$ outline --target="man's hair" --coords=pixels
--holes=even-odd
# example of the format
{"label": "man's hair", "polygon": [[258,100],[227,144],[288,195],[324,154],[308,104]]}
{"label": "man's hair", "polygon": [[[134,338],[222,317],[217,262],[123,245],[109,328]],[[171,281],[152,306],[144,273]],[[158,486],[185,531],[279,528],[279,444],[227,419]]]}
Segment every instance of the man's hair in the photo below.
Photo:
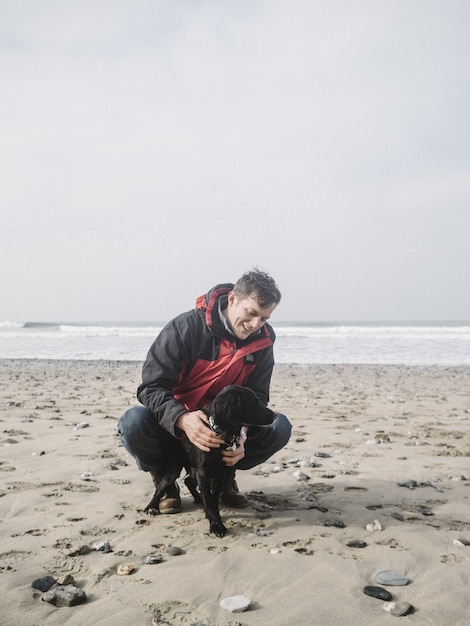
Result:
{"label": "man's hair", "polygon": [[237,297],[242,299],[252,297],[255,299],[262,308],[267,308],[273,305],[279,304],[281,297],[281,293],[274,280],[269,274],[256,268],[243,274],[235,284],[233,290]]}

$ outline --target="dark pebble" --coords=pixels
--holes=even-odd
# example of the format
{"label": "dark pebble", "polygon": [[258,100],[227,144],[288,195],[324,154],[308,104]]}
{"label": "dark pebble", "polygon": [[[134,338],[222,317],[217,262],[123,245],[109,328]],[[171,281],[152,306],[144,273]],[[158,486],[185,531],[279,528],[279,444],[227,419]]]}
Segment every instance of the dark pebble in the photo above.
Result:
{"label": "dark pebble", "polygon": [[404,517],[399,513],[394,512],[394,513],[391,514],[391,517],[401,522],[405,521],[404,520]]}
{"label": "dark pebble", "polygon": [[308,507],[310,508],[308,509],[313,509],[317,510],[322,513],[324,513],[328,512],[328,508],[322,506],[316,505],[312,505]]}
{"label": "dark pebble", "polygon": [[51,576],[44,576],[46,577],[39,578],[33,581],[32,583],[32,587],[41,591],[44,592],[48,591],[56,582],[55,578]]}
{"label": "dark pebble", "polygon": [[314,455],[315,457],[324,458],[330,458],[330,455],[328,453],[320,452],[315,452]]}
{"label": "dark pebble", "polygon": [[338,528],[345,528],[345,523],[341,521],[337,520],[327,520],[324,522],[324,526],[330,526]]}
{"label": "dark pebble", "polygon": [[182,554],[182,552],[183,552],[181,548],[175,546],[171,546],[166,549],[166,551],[167,553],[172,556],[176,556]]}
{"label": "dark pebble", "polygon": [[354,540],[350,540],[345,544],[349,547],[356,548],[365,548],[367,545],[366,541],[358,540],[352,539]]}
{"label": "dark pebble", "polygon": [[383,588],[375,586],[366,586],[363,590],[364,594],[385,601],[392,601],[392,596],[390,592]]}
{"label": "dark pebble", "polygon": [[149,564],[158,564],[163,562],[163,560],[162,556],[155,554],[152,553],[145,556],[144,563]]}
{"label": "dark pebble", "polygon": [[408,480],[410,481],[406,481],[397,483],[399,487],[404,487],[412,489],[417,487],[418,485],[417,481],[413,480]]}
{"label": "dark pebble", "polygon": [[422,482],[418,483],[417,481],[413,480],[408,480],[410,481],[406,481],[397,483],[398,486],[412,489],[420,487],[420,488],[425,487],[433,487],[433,485],[429,482]]}
{"label": "dark pebble", "polygon": [[420,509],[419,511],[422,515],[427,516],[433,516],[434,514],[431,510],[427,509]]}

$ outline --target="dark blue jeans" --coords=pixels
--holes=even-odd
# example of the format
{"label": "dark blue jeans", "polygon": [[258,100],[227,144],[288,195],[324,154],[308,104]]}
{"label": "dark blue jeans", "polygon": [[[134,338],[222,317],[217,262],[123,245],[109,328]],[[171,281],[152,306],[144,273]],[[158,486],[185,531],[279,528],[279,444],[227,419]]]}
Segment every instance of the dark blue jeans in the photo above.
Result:
{"label": "dark blue jeans", "polygon": [[[153,414],[145,406],[136,406],[127,410],[119,420],[117,431],[124,447],[135,458],[138,468],[144,471],[151,471],[159,465],[158,457],[160,445],[159,434],[162,438],[162,429],[158,424]],[[276,412],[276,418],[271,425],[259,429],[259,434],[253,439],[248,438],[245,444],[245,457],[238,462],[235,468],[243,470],[250,469],[264,462],[286,445],[289,440],[292,427],[285,415]]]}

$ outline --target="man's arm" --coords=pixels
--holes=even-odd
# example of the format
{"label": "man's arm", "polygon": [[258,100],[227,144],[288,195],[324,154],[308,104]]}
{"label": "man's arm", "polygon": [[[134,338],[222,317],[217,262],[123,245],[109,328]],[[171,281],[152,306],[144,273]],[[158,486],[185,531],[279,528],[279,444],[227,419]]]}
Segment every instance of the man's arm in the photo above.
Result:
{"label": "man's arm", "polygon": [[179,416],[187,412],[186,408],[173,397],[173,390],[178,381],[182,376],[190,355],[189,335],[186,321],[187,315],[183,315],[168,323],[155,340],[148,353],[142,372],[142,382],[137,391],[137,396],[140,402],[154,414],[159,424],[174,436],[179,435],[175,430],[176,422]]}

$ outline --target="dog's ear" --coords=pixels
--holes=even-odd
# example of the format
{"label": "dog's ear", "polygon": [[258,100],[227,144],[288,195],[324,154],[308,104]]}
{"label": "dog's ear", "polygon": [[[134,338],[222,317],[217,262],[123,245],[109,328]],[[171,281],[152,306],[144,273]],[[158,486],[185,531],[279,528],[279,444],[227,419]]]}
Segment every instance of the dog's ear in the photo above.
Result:
{"label": "dog's ear", "polygon": [[223,429],[227,428],[230,425],[241,425],[266,426],[271,424],[275,418],[275,413],[266,407],[262,405],[253,390],[241,386],[231,385],[226,387],[219,392],[210,406],[210,410],[218,425]]}
{"label": "dog's ear", "polygon": [[220,393],[218,397],[221,401],[224,397],[226,401],[225,408],[227,411],[230,405],[238,417],[239,422],[245,425],[262,426],[271,425],[275,418],[275,413],[263,405],[259,400],[254,391],[246,387],[232,385],[224,388]]}
{"label": "dog's ear", "polygon": [[266,407],[265,407],[260,404],[252,408],[250,406],[250,409],[246,416],[242,421],[243,424],[249,426],[267,426],[273,423],[276,416],[274,412]]}

